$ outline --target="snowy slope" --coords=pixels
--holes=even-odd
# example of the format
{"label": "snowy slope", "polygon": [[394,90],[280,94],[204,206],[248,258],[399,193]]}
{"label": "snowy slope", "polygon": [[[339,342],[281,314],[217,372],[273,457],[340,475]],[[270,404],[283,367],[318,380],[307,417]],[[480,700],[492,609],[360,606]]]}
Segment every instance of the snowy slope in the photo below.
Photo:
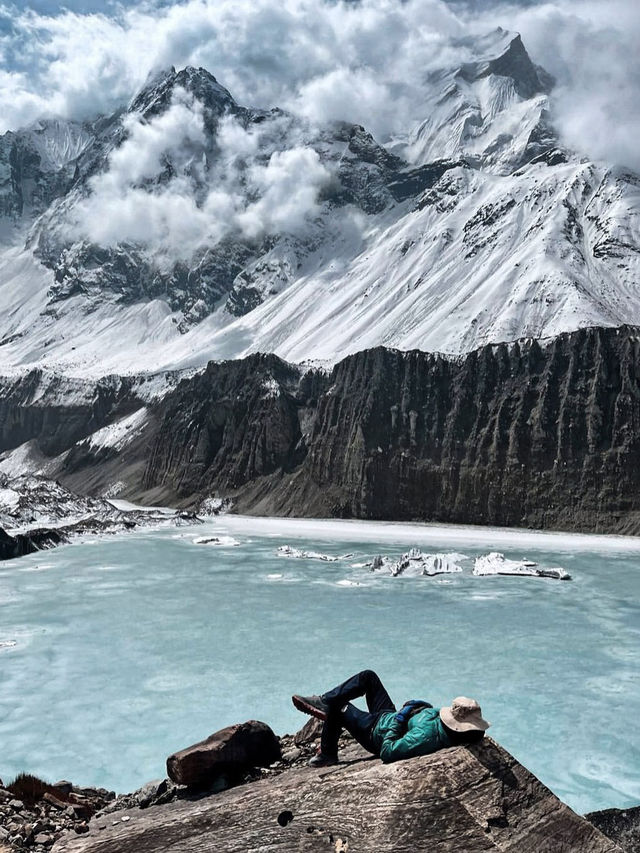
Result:
{"label": "snowy slope", "polygon": [[[253,351],[272,351],[290,360],[335,359],[377,344],[460,353],[492,341],[548,336],[587,325],[640,324],[640,178],[623,169],[584,161],[560,147],[549,118],[550,77],[531,62],[519,37],[499,30],[468,45],[471,62],[433,74],[425,85],[424,120],[383,146],[354,124],[315,128],[277,110],[267,113],[241,108],[218,82],[203,70],[172,71],[151,80],[125,113],[89,127],[50,122],[28,132],[29,147],[39,146],[42,165],[35,182],[50,189],[48,207],[33,222],[27,243],[7,248],[0,258],[0,368],[4,374],[37,365],[78,377],[198,367],[210,359],[239,357]],[[78,235],[77,212],[93,211],[97,195],[116,186],[115,222],[104,222],[105,245],[96,242],[101,223],[90,223],[89,236]],[[181,121],[178,141],[155,152],[148,166],[130,157],[131,139],[154,140],[174,113]],[[126,238],[117,216],[133,196],[143,219],[158,225],[151,237]],[[193,227],[177,240],[180,214],[167,232],[166,209],[175,203],[178,187],[185,221],[197,225],[198,245],[189,252],[167,246],[193,239]],[[4,220],[15,222],[20,199],[6,195]],[[225,201],[228,221],[220,228],[219,204]],[[74,179],[50,183],[51,171]],[[20,221],[28,224],[29,208],[20,208]]]}

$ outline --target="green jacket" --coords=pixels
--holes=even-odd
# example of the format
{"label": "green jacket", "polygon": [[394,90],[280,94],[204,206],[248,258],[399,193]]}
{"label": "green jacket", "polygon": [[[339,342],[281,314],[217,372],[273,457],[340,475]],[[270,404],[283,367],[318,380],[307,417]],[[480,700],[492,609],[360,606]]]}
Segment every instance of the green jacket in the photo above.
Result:
{"label": "green jacket", "polygon": [[386,763],[432,753],[440,749],[451,746],[452,742],[440,719],[438,708],[426,708],[411,716],[407,726],[395,719],[396,712],[389,712],[381,715],[372,732],[374,744],[381,759]]}

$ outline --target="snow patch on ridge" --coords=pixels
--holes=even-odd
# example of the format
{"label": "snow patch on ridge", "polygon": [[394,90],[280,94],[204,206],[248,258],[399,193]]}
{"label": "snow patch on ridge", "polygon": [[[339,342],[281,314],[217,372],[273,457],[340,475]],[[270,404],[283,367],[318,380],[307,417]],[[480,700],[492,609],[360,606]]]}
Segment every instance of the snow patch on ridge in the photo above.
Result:
{"label": "snow patch on ridge", "polygon": [[148,412],[145,407],[136,412],[96,431],[85,440],[93,450],[108,448],[119,451],[133,441],[136,436],[140,434],[148,418]]}

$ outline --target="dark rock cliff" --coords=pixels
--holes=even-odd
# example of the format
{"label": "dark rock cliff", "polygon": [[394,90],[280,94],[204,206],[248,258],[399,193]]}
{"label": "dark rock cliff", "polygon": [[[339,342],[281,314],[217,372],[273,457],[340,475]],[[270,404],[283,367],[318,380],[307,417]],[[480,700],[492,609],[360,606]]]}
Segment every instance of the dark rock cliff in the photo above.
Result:
{"label": "dark rock cliff", "polygon": [[77,442],[104,426],[119,410],[124,415],[135,402],[131,379],[117,377],[107,377],[89,386],[81,380],[67,379],[35,369],[23,376],[0,380],[0,452],[12,449],[30,440],[36,440],[41,451],[48,456],[54,456],[70,448]]}
{"label": "dark rock cliff", "polygon": [[[109,377],[89,385],[36,371],[0,384],[0,452],[29,441],[49,460],[47,473],[81,493],[103,494],[117,482],[123,497],[190,506],[204,496],[232,497],[240,512],[452,522],[633,533],[640,531],[640,330],[632,326],[615,329],[592,328],[564,334],[544,344],[534,340],[487,346],[455,361],[419,351],[403,352],[379,348],[348,356],[328,373],[287,364],[274,355],[255,354],[238,361],[210,363],[204,372],[187,379],[153,404],[141,397],[142,378]],[[124,448],[94,446],[86,437],[145,405],[149,409],[139,432]]]}
{"label": "dark rock cliff", "polygon": [[545,345],[534,341],[488,346],[456,361],[417,351],[401,352],[379,348],[355,354],[337,364],[330,375],[302,371],[273,356],[255,355],[241,361],[210,364],[205,373],[184,382],[161,403],[162,417],[141,485],[184,501],[201,494],[235,494],[240,509],[296,515],[321,515],[378,519],[409,519],[586,530],[634,532],[640,528],[640,438],[639,329],[624,326],[619,329],[588,329],[562,335]]}
{"label": "dark rock cliff", "polygon": [[272,355],[255,354],[239,361],[211,362],[203,373],[182,382],[173,394],[158,404],[164,418],[150,454],[143,481],[144,488],[162,487],[168,494],[182,498],[216,490],[222,493],[236,490],[261,477],[293,471],[301,466],[308,452],[303,432],[305,419],[313,418],[326,380],[321,374],[308,373],[301,376],[300,370]]}

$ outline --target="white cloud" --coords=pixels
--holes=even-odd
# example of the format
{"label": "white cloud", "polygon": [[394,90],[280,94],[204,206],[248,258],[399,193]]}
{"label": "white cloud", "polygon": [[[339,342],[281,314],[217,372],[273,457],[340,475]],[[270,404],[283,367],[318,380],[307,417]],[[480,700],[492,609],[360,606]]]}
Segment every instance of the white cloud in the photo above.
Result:
{"label": "white cloud", "polygon": [[[169,261],[189,257],[203,245],[211,246],[232,233],[253,241],[272,233],[300,233],[308,228],[309,220],[318,213],[318,193],[332,177],[313,149],[298,147],[272,151],[279,140],[277,119],[246,131],[231,115],[220,123],[215,160],[204,167],[208,152],[201,107],[184,90],[176,89],[170,108],[146,123],[137,115],[128,115],[125,124],[128,135],[123,144],[112,152],[106,169],[89,181],[89,194],[71,207],[66,224],[75,236],[107,247],[125,242],[150,246]],[[169,173],[167,181],[156,180]]]}
{"label": "white cloud", "polygon": [[500,3],[482,13],[467,13],[466,22],[476,30],[488,29],[499,24],[521,32],[530,55],[556,78],[557,84],[552,100],[555,122],[567,145],[587,155],[640,169],[640,149],[637,144],[640,132],[640,4],[635,0],[557,0],[523,8],[516,3]]}
{"label": "white cloud", "polygon": [[266,166],[255,164],[250,167],[249,178],[252,187],[260,194],[260,198],[237,216],[238,225],[247,237],[256,238],[265,233],[298,233],[306,229],[306,220],[318,210],[317,199],[320,189],[331,180],[331,172],[321,163],[318,153],[310,148],[297,147],[283,152],[273,152]]}
{"label": "white cloud", "polygon": [[47,113],[79,118],[114,109],[141,87],[150,69],[168,66],[202,65],[210,70],[244,104],[263,107],[284,106],[314,119],[339,118],[362,123],[381,139],[419,118],[427,70],[451,60],[449,36],[501,26],[521,31],[532,56],[558,78],[559,85],[554,101],[558,122],[568,142],[597,156],[640,166],[636,143],[640,126],[640,51],[640,8],[636,0],[559,0],[523,5],[507,2],[448,5],[440,0],[363,0],[359,3],[309,0],[185,0],[168,5],[149,1],[117,8],[109,14],[80,14],[69,11],[49,16],[0,5],[0,15],[10,26],[0,41],[0,129],[16,128]]}

